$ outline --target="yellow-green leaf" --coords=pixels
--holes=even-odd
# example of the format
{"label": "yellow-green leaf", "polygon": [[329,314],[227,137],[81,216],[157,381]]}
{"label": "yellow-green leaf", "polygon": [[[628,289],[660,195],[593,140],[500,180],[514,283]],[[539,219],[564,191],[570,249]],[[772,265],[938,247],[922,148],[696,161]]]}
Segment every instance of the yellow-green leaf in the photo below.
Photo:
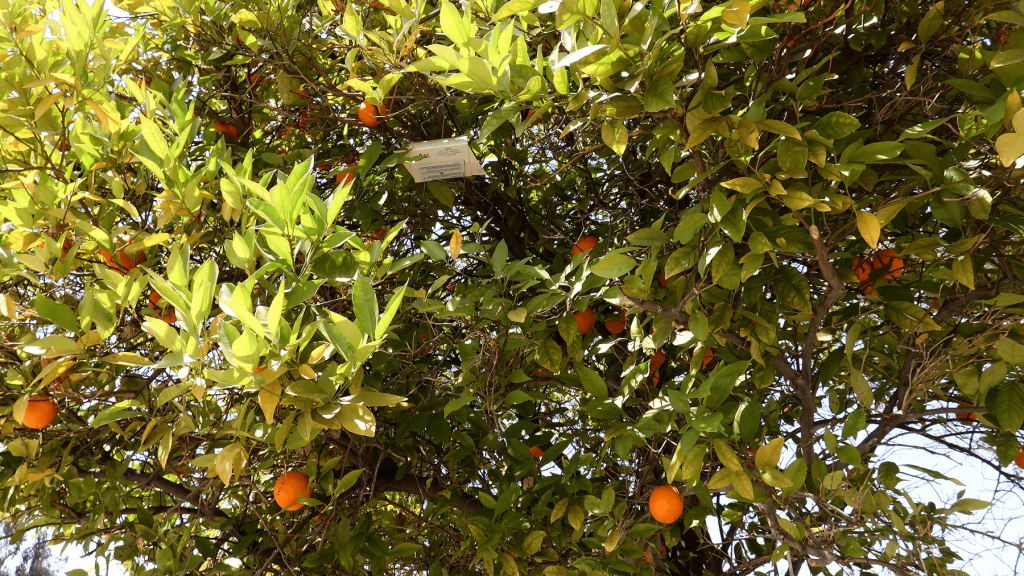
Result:
{"label": "yellow-green leaf", "polygon": [[858,228],[862,237],[872,249],[877,249],[881,227],[878,217],[871,212],[863,211],[856,212],[856,219]]}

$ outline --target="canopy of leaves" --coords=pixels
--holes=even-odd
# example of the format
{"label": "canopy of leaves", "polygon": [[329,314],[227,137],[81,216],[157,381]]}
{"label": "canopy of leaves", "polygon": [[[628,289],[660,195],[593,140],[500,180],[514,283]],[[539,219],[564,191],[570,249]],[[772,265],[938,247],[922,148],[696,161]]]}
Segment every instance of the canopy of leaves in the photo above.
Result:
{"label": "canopy of leaves", "polygon": [[[919,475],[945,483],[930,454],[966,454],[1019,489],[1020,428],[1024,422],[1024,207],[1021,190],[1024,143],[1024,16],[1019,2],[902,0],[510,0],[235,0],[123,0],[108,14],[102,1],[0,1],[0,309],[1,314],[0,465],[4,509],[128,564],[136,574],[733,574],[951,574],[964,563],[946,539],[965,530],[985,538],[968,514],[989,504],[972,498],[928,503],[906,486]],[[467,136],[487,175],[417,184],[405,168],[409,143]],[[655,523],[645,505],[652,488],[670,482],[685,496],[685,515],[673,525]],[[273,500],[274,481],[287,470],[305,471],[312,487],[303,509],[284,512]],[[49,395],[58,405],[58,418],[42,431],[24,426],[32,395]],[[894,442],[912,446],[917,459],[897,462],[879,455]],[[364,100],[381,113],[371,129],[356,114]],[[571,248],[584,235],[598,238],[595,248],[574,256]],[[597,325],[583,334],[574,314],[590,309]]]}

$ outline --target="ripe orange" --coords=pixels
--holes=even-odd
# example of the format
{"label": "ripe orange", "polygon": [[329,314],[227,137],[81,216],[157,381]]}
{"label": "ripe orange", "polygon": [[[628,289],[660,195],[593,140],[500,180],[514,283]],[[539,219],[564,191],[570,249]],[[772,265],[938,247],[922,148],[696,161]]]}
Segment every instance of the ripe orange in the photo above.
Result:
{"label": "ripe orange", "polygon": [[668,282],[664,274],[660,274],[658,280],[659,284],[664,288],[668,288]]}
{"label": "ripe orange", "polygon": [[904,261],[898,256],[896,251],[891,249],[885,249],[877,252],[872,260],[872,266],[874,270],[883,269],[887,272],[880,277],[887,280],[894,280],[901,275],[904,265]]}
{"label": "ripe orange", "polygon": [[49,426],[55,420],[58,410],[57,405],[50,397],[40,395],[30,398],[24,415],[23,422],[26,427],[34,429],[43,429]]}
{"label": "ripe orange", "polygon": [[626,326],[625,322],[621,320],[617,319],[613,319],[605,322],[605,327],[610,333],[615,334],[620,334],[625,330]]}
{"label": "ripe orange", "polygon": [[170,324],[177,322],[176,311],[172,308],[168,308],[160,319],[164,322]]}
{"label": "ripe orange", "polygon": [[655,372],[665,363],[666,359],[665,353],[661,350],[657,350],[654,354],[651,355],[651,361],[650,366],[651,372]]}
{"label": "ripe orange", "polygon": [[868,281],[873,268],[871,263],[868,259],[858,255],[854,258],[853,263],[852,270],[860,282],[864,283]]}
{"label": "ripe orange", "polygon": [[701,367],[704,368],[710,363],[711,363],[714,357],[713,351],[710,349],[706,349]]}
{"label": "ripe orange", "polygon": [[152,308],[156,308],[163,307],[163,299],[158,292],[151,292],[148,298]]}
{"label": "ripe orange", "polygon": [[354,166],[350,164],[349,165],[345,165],[343,171],[336,175],[336,183],[344,185],[351,183],[354,179],[354,174],[348,170]]}
{"label": "ripe orange", "polygon": [[580,254],[586,251],[591,250],[597,245],[598,239],[593,236],[585,236],[578,241],[573,247],[571,252],[573,256]]}
{"label": "ripe orange", "polygon": [[380,116],[387,116],[388,114],[388,108],[386,103],[382,102],[379,107],[379,112]]}
{"label": "ripe orange", "polygon": [[284,509],[292,511],[300,509],[305,505],[298,501],[300,496],[306,498],[310,497],[309,478],[304,472],[291,471],[293,472],[287,472],[278,478],[274,488],[274,498],[276,503]]}
{"label": "ripe orange", "polygon": [[652,517],[657,521],[664,524],[670,524],[675,522],[681,517],[684,507],[683,499],[676,488],[670,485],[663,485],[654,489],[649,500],[649,507]]}
{"label": "ripe orange", "polygon": [[1019,454],[1015,461],[1018,467],[1024,468],[1024,449],[1021,449]]}
{"label": "ripe orange", "polygon": [[593,310],[588,307],[587,309],[582,312],[575,312],[574,315],[580,333],[584,335],[594,328],[595,320],[595,314]]}
{"label": "ripe orange", "polygon": [[544,455],[544,451],[541,447],[537,446],[533,446],[529,449],[531,453],[535,458],[540,458]]}
{"label": "ripe orange", "polygon": [[[123,274],[133,269],[146,260],[146,254],[140,251],[134,256],[130,256],[124,252],[126,248],[122,247],[116,250],[117,262],[114,261],[114,255],[105,250],[101,249],[98,252],[104,259],[108,266],[118,273]],[[130,240],[127,244],[133,244]]]}
{"label": "ripe orange", "polygon": [[234,140],[238,139],[239,135],[238,129],[234,125],[218,120],[214,122],[216,132],[223,133],[230,139]]}
{"label": "ripe orange", "polygon": [[376,107],[367,101],[365,101],[360,104],[358,111],[358,116],[361,122],[366,126],[370,128],[376,128],[378,125],[377,112]]}
{"label": "ripe orange", "polygon": [[[530,110],[527,115],[527,120],[529,120],[536,115],[536,110]],[[540,122],[542,118],[540,116],[536,116],[538,117],[532,121],[530,125],[535,125],[539,123]]]}

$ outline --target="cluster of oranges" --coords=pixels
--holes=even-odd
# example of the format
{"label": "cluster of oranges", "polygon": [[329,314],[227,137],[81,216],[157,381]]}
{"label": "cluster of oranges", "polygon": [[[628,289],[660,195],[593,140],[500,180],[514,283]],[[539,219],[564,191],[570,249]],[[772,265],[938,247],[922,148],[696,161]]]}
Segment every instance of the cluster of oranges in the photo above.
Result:
{"label": "cluster of oranges", "polygon": [[[852,270],[859,280],[861,290],[864,295],[878,296],[873,287],[873,280],[882,279],[889,281],[894,280],[902,274],[904,263],[895,250],[889,249],[884,249],[869,257],[856,256],[853,261]],[[884,272],[880,275],[875,271]]]}

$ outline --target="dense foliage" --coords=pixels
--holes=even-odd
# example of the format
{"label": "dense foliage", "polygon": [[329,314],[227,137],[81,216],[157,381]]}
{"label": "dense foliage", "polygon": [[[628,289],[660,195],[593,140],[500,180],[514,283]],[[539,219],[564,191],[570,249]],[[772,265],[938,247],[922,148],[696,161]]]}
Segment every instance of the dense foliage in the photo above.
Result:
{"label": "dense foliage", "polygon": [[[946,484],[935,459],[956,455],[999,474],[1001,491],[1024,488],[1017,465],[1024,419],[1024,200],[1022,194],[1024,51],[1022,4],[1005,0],[488,1],[322,0],[124,0],[108,15],[101,2],[0,0],[0,219],[0,303],[4,381],[0,393],[0,477],[4,510],[129,564],[137,574],[780,574],[955,574],[965,564],[948,540],[968,534],[984,547],[1019,546],[970,516],[990,503],[969,496],[945,502],[906,487],[917,478]],[[404,167],[409,143],[467,135],[487,175],[416,184]],[[287,512],[274,503],[274,483],[287,470],[307,473],[312,490],[302,509]],[[684,494],[681,520],[664,526],[649,517],[647,496],[669,482]],[[364,101],[384,112],[373,129],[356,112]],[[52,397],[59,411],[52,425],[37,411]],[[594,249],[573,255],[572,247],[586,235],[598,239]],[[590,308],[597,322],[584,334],[576,316]],[[878,456],[893,444],[905,445],[903,461]]]}

